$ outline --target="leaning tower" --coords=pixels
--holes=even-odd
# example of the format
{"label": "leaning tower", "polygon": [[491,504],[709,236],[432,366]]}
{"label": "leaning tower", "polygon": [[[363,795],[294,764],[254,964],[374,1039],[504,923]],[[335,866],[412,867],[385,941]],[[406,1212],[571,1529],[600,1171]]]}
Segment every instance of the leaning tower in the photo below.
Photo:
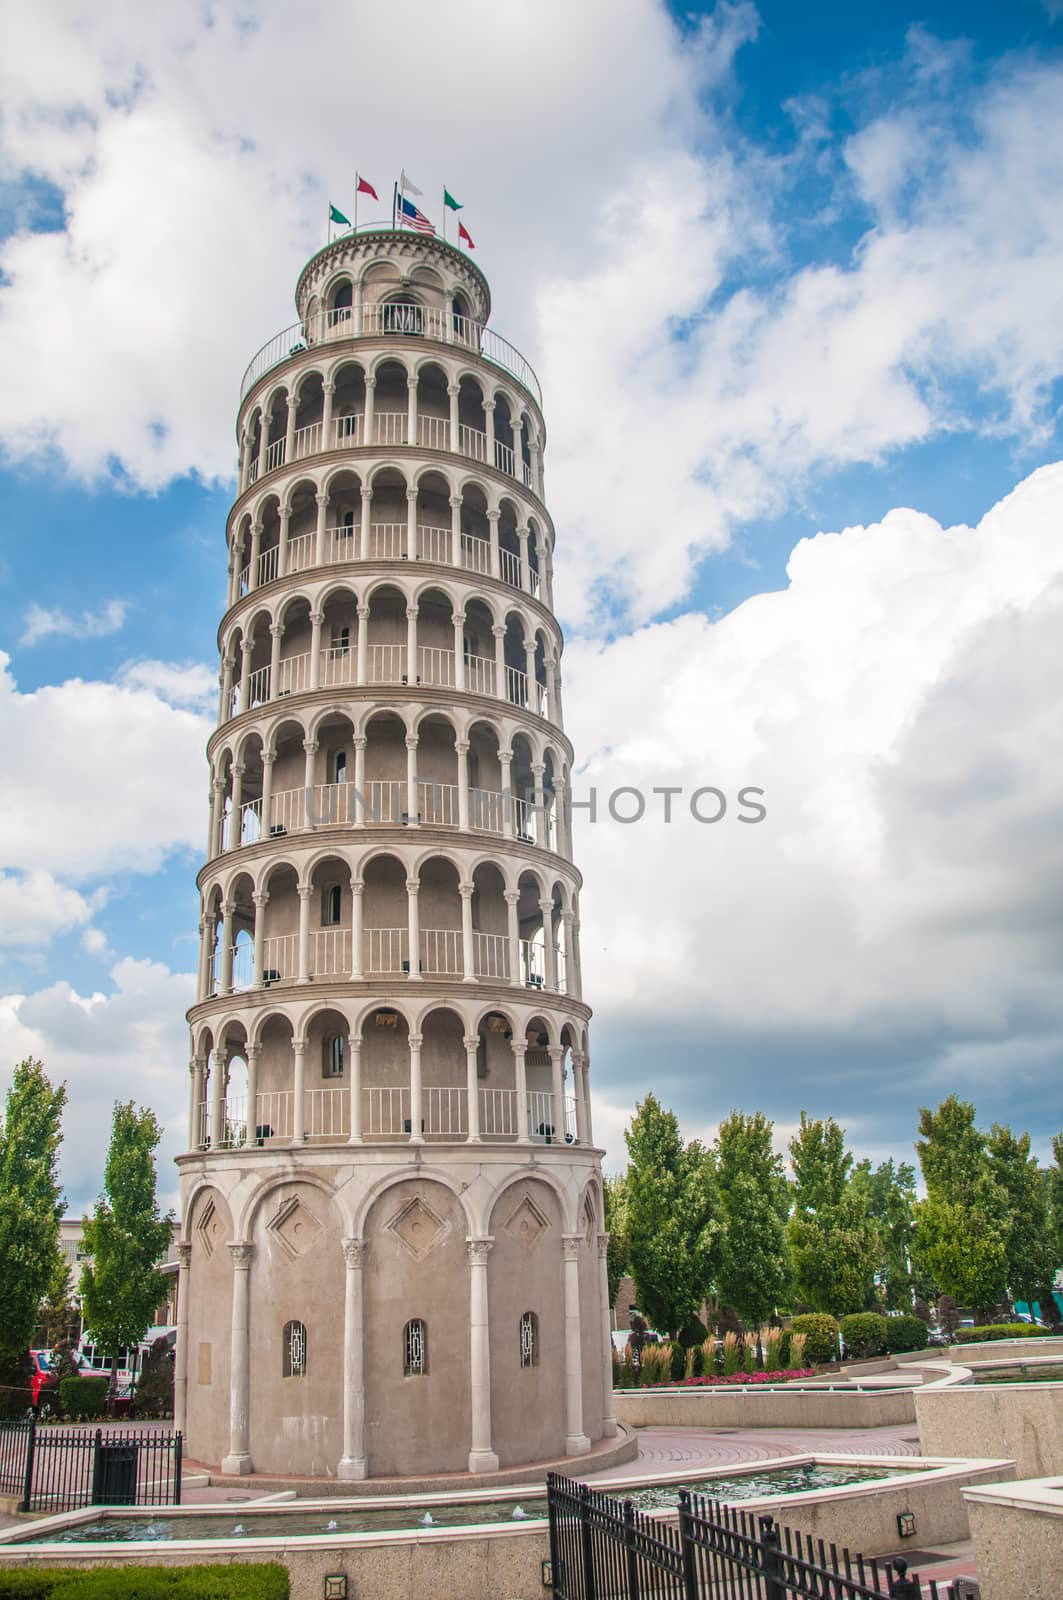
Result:
{"label": "leaning tower", "polygon": [[377,1478],[460,1472],[488,1476],[512,1467],[615,1448],[600,1153],[593,1144],[588,1081],[588,1016],[579,978],[579,874],[573,862],[569,796],[572,750],[561,723],[560,631],[552,610],[553,526],[543,498],[544,427],[537,378],[524,358],[488,326],[489,285],[469,257],[437,239],[373,227],[344,235],[310,258],[296,282],[297,321],[257,353],[244,375],[238,416],[239,490],[227,522],[228,594],[219,634],[222,671],[217,726],[209,741],[210,823],[201,892],[199,984],[192,1011],[188,1152],[179,1158],[183,1220],[175,1408],[190,1456],[226,1472]]}

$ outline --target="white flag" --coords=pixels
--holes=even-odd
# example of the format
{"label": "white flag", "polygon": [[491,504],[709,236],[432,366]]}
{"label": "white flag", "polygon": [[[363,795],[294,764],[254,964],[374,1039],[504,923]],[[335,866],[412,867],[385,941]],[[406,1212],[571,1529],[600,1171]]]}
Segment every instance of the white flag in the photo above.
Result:
{"label": "white flag", "polygon": [[423,191],[412,182],[403,169],[400,178],[400,191],[414,195],[414,196],[423,197]]}

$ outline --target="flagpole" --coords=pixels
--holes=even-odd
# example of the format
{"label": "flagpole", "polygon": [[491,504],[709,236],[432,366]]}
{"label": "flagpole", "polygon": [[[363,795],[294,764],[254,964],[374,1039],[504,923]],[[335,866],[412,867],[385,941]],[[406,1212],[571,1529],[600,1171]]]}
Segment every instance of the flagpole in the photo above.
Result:
{"label": "flagpole", "polygon": [[354,216],[353,231],[357,234],[358,206],[359,182],[359,176],[356,170],[355,177],[356,183],[354,207]]}
{"label": "flagpole", "polygon": [[446,193],[446,188],[443,190],[444,198],[442,208],[442,236],[444,243],[446,240],[446,214],[447,208],[445,199]]}
{"label": "flagpole", "polygon": [[398,186],[397,181],[393,186],[393,199],[392,222],[392,230],[396,229],[396,216],[397,206]]}

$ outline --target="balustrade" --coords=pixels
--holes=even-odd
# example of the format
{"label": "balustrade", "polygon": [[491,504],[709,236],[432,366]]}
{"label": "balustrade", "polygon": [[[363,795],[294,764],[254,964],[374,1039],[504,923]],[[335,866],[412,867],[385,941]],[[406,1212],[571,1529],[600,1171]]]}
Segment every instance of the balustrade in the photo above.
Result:
{"label": "balustrade", "polygon": [[310,966],[311,976],[316,978],[330,976],[344,978],[350,977],[352,961],[351,929],[338,927],[312,931],[310,942]]}
{"label": "balustrade", "polygon": [[368,683],[402,683],[406,681],[406,645],[372,645],[368,647],[367,657]]}
{"label": "balustrade", "polygon": [[509,981],[510,973],[509,941],[507,935],[488,933],[474,930],[474,961],[475,973],[479,977],[504,981]]}
{"label": "balustrade", "polygon": [[350,1131],[350,1091],[345,1087],[331,1086],[311,1089],[305,1092],[305,1131],[307,1139],[344,1140],[348,1138]]}
{"label": "balustrade", "polygon": [[363,931],[364,955],[364,970],[369,975],[396,975],[409,969],[409,943],[408,928],[368,928]]}
{"label": "balustrade", "polygon": [[418,674],[420,683],[428,685],[454,687],[454,650],[436,647],[420,646],[418,650]]}
{"label": "balustrade", "polygon": [[462,930],[420,928],[419,933],[420,955],[420,970],[427,975],[462,975]]}
{"label": "balustrade", "polygon": [[457,784],[440,783],[433,780],[419,780],[417,788],[419,817],[422,824],[446,827],[457,827],[459,818],[459,793]]}
{"label": "balustrade", "polygon": [[268,937],[263,940],[263,978],[267,985],[280,982],[297,980],[299,964],[298,957],[298,937],[295,933]]}

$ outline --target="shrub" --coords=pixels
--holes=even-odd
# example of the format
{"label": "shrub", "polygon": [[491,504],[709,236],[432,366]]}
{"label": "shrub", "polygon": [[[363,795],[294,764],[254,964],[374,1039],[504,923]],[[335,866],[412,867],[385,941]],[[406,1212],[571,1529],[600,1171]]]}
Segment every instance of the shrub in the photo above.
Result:
{"label": "shrub", "polygon": [[711,1376],[719,1370],[719,1363],[715,1335],[709,1335],[704,1342],[700,1349],[701,1363],[701,1376]]}
{"label": "shrub", "polygon": [[65,1415],[74,1420],[91,1420],[102,1416],[110,1381],[102,1377],[69,1377],[62,1379],[59,1386],[60,1404]]}
{"label": "shrub", "polygon": [[783,1364],[780,1358],[783,1339],[783,1333],[781,1329],[772,1327],[765,1327],[761,1332],[761,1337],[763,1356],[763,1365],[765,1370],[776,1371],[780,1369]]}
{"label": "shrub", "polygon": [[923,1319],[917,1314],[908,1313],[886,1319],[886,1335],[885,1348],[888,1353],[893,1354],[922,1350],[927,1347],[929,1340],[928,1328]]}
{"label": "shrub", "polygon": [[686,1348],[700,1346],[706,1338],[708,1331],[704,1324],[697,1317],[693,1317],[680,1331],[678,1337],[678,1342]]}
{"label": "shrub", "polygon": [[791,1360],[791,1333],[789,1329],[782,1329],[781,1334],[781,1340],[778,1352],[778,1366],[783,1369],[792,1366],[798,1366],[802,1363],[797,1360]]}
{"label": "shrub", "polygon": [[879,1313],[864,1312],[847,1315],[840,1321],[840,1332],[847,1354],[858,1359],[866,1359],[880,1354],[886,1349],[887,1319]]}
{"label": "shrub", "polygon": [[281,1564],[235,1564],[172,1567],[122,1565],[79,1569],[66,1567],[5,1569],[0,1592],[5,1600],[113,1600],[122,1595],[138,1600],[288,1600],[290,1592],[288,1572]]}
{"label": "shrub", "polygon": [[803,1333],[790,1333],[786,1335],[789,1341],[788,1352],[782,1364],[786,1369],[798,1369],[804,1367],[806,1358],[805,1353],[807,1336]]}
{"label": "shrub", "polygon": [[[792,1334],[805,1334],[804,1355],[808,1362],[818,1364],[829,1362],[837,1358],[839,1326],[837,1320],[833,1316],[823,1313],[809,1313],[796,1316],[792,1319]],[[796,1359],[791,1345],[791,1363]]]}
{"label": "shrub", "polygon": [[729,1376],[741,1371],[742,1361],[742,1350],[738,1335],[731,1329],[727,1329],[723,1336],[722,1345],[722,1360],[721,1369],[723,1374]]}
{"label": "shrub", "polygon": [[23,1417],[31,1407],[32,1399],[30,1358],[28,1351],[19,1357],[5,1359],[0,1364],[0,1418],[6,1419]]}
{"label": "shrub", "polygon": [[143,1365],[135,1393],[135,1403],[137,1414],[145,1418],[159,1418],[172,1416],[173,1412],[175,1368],[170,1346],[166,1338],[162,1337],[155,1341]]}
{"label": "shrub", "polygon": [[979,1327],[957,1328],[955,1335],[956,1342],[964,1344],[1005,1339],[1041,1337],[1046,1336],[1046,1330],[1029,1323],[1028,1322],[990,1324]]}
{"label": "shrub", "polygon": [[742,1370],[749,1375],[757,1370],[757,1355],[758,1337],[756,1332],[746,1332],[743,1337],[743,1359]]}
{"label": "shrub", "polygon": [[943,1293],[937,1298],[937,1311],[939,1324],[943,1332],[950,1337],[955,1333],[959,1323],[959,1312],[955,1300],[950,1296]]}

